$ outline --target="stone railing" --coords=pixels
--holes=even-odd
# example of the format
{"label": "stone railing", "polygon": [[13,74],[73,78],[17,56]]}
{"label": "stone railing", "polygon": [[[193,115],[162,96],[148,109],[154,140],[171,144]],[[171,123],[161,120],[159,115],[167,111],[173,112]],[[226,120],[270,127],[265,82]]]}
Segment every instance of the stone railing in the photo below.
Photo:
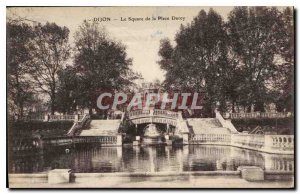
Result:
{"label": "stone railing", "polygon": [[231,133],[238,133],[238,132],[237,130],[231,122],[230,120],[225,120],[222,116],[219,111],[215,110],[217,111],[215,111],[216,119],[218,119],[222,126],[226,128],[230,129]]}
{"label": "stone railing", "polygon": [[53,138],[49,138],[44,140],[44,144],[48,146],[63,146],[75,144],[97,143],[98,143],[102,145],[117,145],[119,136],[103,136],[87,137],[83,137],[77,136],[75,137],[67,137]]}
{"label": "stone railing", "polygon": [[49,120],[47,121],[53,121],[68,120],[75,120],[75,115],[47,115],[49,116]]}
{"label": "stone railing", "polygon": [[231,134],[197,134],[192,137],[189,143],[192,144],[199,144],[203,143],[206,144],[213,143],[230,144],[231,140]]}
{"label": "stone railing", "polygon": [[70,137],[69,139],[67,138],[59,140],[52,140],[53,142],[58,141],[55,143],[59,144],[65,142],[76,144],[94,143],[107,144],[113,145],[118,143],[117,142],[118,136],[100,136],[82,137],[78,136],[71,139]]}
{"label": "stone railing", "polygon": [[105,136],[101,137],[97,137],[98,142],[102,144],[117,144],[117,136]]}
{"label": "stone railing", "polygon": [[137,111],[132,111],[128,113],[129,117],[130,118],[134,118],[139,117],[146,116],[150,115],[150,110],[135,110]]}
{"label": "stone railing", "polygon": [[79,114],[77,117],[78,119],[80,118],[80,120],[76,120],[75,121],[73,125],[69,131],[68,131],[67,135],[70,136],[74,135],[77,130],[83,128],[87,121],[88,120],[90,119],[90,115],[86,114],[84,115],[83,116],[83,117],[79,117]]}
{"label": "stone railing", "polygon": [[78,136],[72,139],[75,144],[82,143],[98,143],[102,145],[103,146],[107,145],[107,146],[111,145],[116,146],[121,146],[122,144],[122,135],[120,134],[113,136],[92,136],[86,137]]}
{"label": "stone railing", "polygon": [[83,119],[86,115],[87,114],[83,114],[83,116],[81,113],[79,116],[78,114],[78,119],[79,121]]}
{"label": "stone railing", "polygon": [[238,134],[197,134],[193,136],[189,139],[189,144],[207,144],[226,145],[243,148],[259,151],[270,153],[283,154],[294,154],[294,135],[268,135],[248,134],[244,134],[240,133]]}
{"label": "stone railing", "polygon": [[231,145],[233,146],[251,149],[271,153],[290,154],[294,154],[294,136],[292,135],[270,135],[238,134],[232,134],[231,137]]}
{"label": "stone railing", "polygon": [[224,113],[223,116],[225,118],[233,119],[246,118],[280,118],[291,117],[292,115],[293,114],[289,112],[283,113],[285,112],[270,113],[272,112],[252,112],[250,113]]}
{"label": "stone railing", "polygon": [[266,135],[265,138],[265,146],[269,148],[268,149],[282,150],[293,151],[294,149],[294,143],[295,145],[294,139],[294,135]]}
{"label": "stone railing", "polygon": [[155,109],[153,112],[153,115],[162,116],[164,116],[174,118],[178,118],[178,113],[176,112],[164,110]]}
{"label": "stone railing", "polygon": [[138,110],[129,112],[129,117],[130,119],[142,117],[155,116],[165,117],[174,119],[178,119],[179,117],[179,113],[171,111],[165,110],[153,109],[155,110]]}
{"label": "stone railing", "polygon": [[53,121],[78,121],[80,120],[85,116],[80,114],[70,115],[51,115],[45,114],[47,115],[42,116],[44,115],[35,116],[26,118],[26,119],[34,121],[46,121],[44,122]]}
{"label": "stone railing", "polygon": [[231,136],[231,145],[239,147],[247,148],[251,148],[257,150],[263,149],[265,145],[265,139],[264,135],[245,134],[244,134],[235,134]]}

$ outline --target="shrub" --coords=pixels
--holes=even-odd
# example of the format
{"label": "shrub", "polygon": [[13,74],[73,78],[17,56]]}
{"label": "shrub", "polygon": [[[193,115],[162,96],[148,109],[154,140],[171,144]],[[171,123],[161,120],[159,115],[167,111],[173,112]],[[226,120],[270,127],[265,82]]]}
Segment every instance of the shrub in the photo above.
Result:
{"label": "shrub", "polygon": [[275,132],[275,133],[288,135],[289,134],[294,134],[294,118],[290,117],[291,118],[249,118],[237,119],[233,119],[231,120],[233,124],[237,129],[239,131],[250,131],[254,129],[255,127],[259,126],[266,132]]}

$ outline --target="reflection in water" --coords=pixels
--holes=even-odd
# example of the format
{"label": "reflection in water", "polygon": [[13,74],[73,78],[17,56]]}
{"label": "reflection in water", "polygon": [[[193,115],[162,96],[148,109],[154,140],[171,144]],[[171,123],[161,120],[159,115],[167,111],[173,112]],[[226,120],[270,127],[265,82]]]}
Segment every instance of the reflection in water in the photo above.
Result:
{"label": "reflection in water", "polygon": [[22,157],[14,157],[10,159],[9,171],[12,173],[28,173],[45,171],[56,168],[69,168],[76,172],[151,172],[172,171],[176,172],[183,171],[211,171],[224,170],[228,171],[237,170],[237,167],[242,165],[259,166],[265,170],[276,171],[294,171],[294,157],[291,155],[279,155],[269,154],[232,147],[226,146],[219,146],[199,145],[193,146],[189,146],[175,147],[166,146],[130,147],[108,147],[84,148],[73,150],[68,155],[64,152],[46,153],[42,156]]}

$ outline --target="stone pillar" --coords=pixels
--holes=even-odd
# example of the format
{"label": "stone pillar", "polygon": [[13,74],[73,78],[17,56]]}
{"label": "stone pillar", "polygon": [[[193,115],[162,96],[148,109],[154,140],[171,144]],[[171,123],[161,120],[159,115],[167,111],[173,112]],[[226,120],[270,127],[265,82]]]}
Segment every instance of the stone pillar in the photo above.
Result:
{"label": "stone pillar", "polygon": [[171,146],[173,142],[172,143],[172,139],[171,141],[169,135],[165,135],[166,145]]}
{"label": "stone pillar", "polygon": [[119,159],[122,158],[122,147],[116,147],[117,151],[117,156]]}
{"label": "stone pillar", "polygon": [[167,134],[171,133],[170,132],[169,130],[170,128],[169,123],[167,123]]}
{"label": "stone pillar", "polygon": [[139,141],[133,141],[133,146],[138,146],[139,145]]}
{"label": "stone pillar", "polygon": [[68,183],[70,182],[71,169],[53,169],[55,170],[51,170],[48,174],[48,183],[51,184]]}
{"label": "stone pillar", "polygon": [[140,144],[140,136],[136,136],[135,139],[135,141],[133,141],[133,145],[136,146]]}
{"label": "stone pillar", "polygon": [[267,154],[264,156],[265,160],[265,170],[271,171],[275,169],[273,169],[274,164],[274,160],[275,162],[277,158],[274,159],[272,156],[272,155]]}
{"label": "stone pillar", "polygon": [[150,109],[150,122],[153,123],[154,111],[153,109]]}
{"label": "stone pillar", "polygon": [[152,109],[150,109],[150,116],[153,116],[154,114],[154,110]]}
{"label": "stone pillar", "polygon": [[216,160],[216,167],[217,171],[222,171],[223,170],[221,161],[220,160]]}
{"label": "stone pillar", "polygon": [[171,140],[166,140],[166,145],[171,146],[173,145],[173,141]]}
{"label": "stone pillar", "polygon": [[47,113],[44,117],[44,122],[48,122],[49,121],[49,117],[50,117]]}
{"label": "stone pillar", "polygon": [[190,136],[186,133],[184,133],[183,135],[182,133],[183,143],[184,144],[188,144],[189,142],[189,137],[187,136]]}
{"label": "stone pillar", "polygon": [[267,135],[263,136],[265,137],[263,149],[265,151],[272,151],[273,149],[274,148],[272,135]]}
{"label": "stone pillar", "polygon": [[121,146],[122,146],[122,136],[123,135],[119,134],[117,136],[117,141],[116,145]]}
{"label": "stone pillar", "polygon": [[260,181],[264,180],[264,172],[260,167],[252,166],[239,166],[237,170],[241,172],[241,174],[242,178],[248,181]]}
{"label": "stone pillar", "polygon": [[165,139],[167,140],[171,139],[169,137],[169,135],[165,135]]}

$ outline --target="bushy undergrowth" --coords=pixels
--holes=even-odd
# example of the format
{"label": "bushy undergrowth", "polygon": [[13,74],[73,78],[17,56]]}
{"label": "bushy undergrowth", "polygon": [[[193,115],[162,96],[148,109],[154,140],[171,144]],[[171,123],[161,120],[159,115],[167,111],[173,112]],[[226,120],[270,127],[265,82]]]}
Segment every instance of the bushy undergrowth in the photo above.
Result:
{"label": "bushy undergrowth", "polygon": [[292,118],[254,118],[248,119],[250,118],[244,119],[233,119],[231,120],[233,124],[240,132],[243,131],[250,131],[254,129],[255,127],[259,126],[266,132],[271,132],[279,134],[286,134],[286,135],[290,134],[294,134],[294,118],[290,117]]}
{"label": "bushy undergrowth", "polygon": [[51,122],[33,121],[10,121],[8,124],[8,131],[10,135],[19,137],[20,136],[26,137],[27,136],[29,137],[35,135],[39,135],[43,138],[52,137],[65,136],[66,134],[73,124],[73,121],[55,121]]}

